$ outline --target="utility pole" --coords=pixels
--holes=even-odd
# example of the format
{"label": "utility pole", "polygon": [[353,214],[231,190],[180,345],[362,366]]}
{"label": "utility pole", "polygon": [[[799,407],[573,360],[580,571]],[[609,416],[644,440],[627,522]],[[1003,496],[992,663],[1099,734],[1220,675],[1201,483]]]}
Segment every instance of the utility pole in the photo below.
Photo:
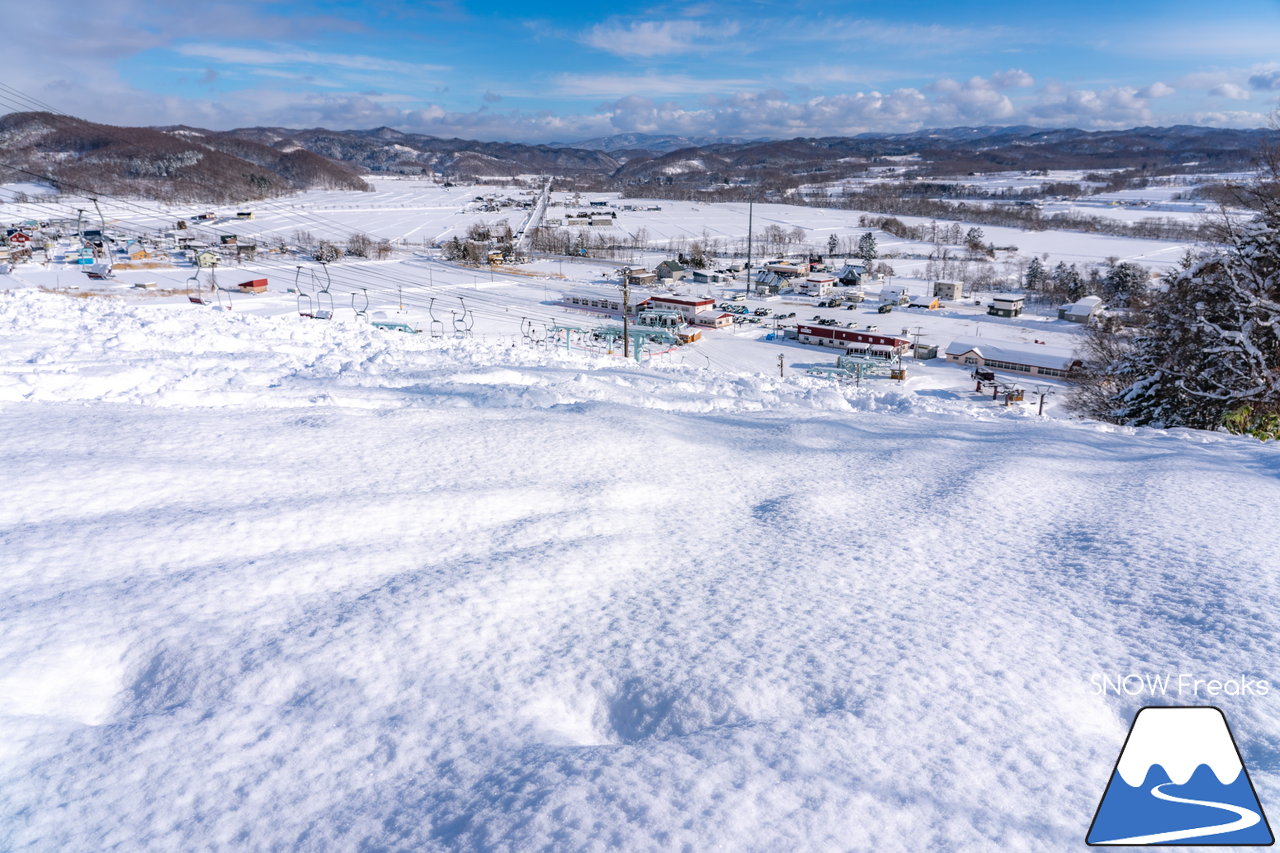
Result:
{"label": "utility pole", "polygon": [[749,200],[749,217],[747,247],[747,258],[745,267],[746,289],[749,293],[751,282],[751,269],[752,249],[753,227],[753,202]]}
{"label": "utility pole", "polygon": [[630,357],[628,318],[629,310],[629,268],[623,270],[623,297],[622,314],[623,334],[624,360]]}
{"label": "utility pole", "polygon": [[781,352],[778,355],[778,359],[779,375],[781,379],[784,375],[784,356]]}
{"label": "utility pole", "polygon": [[919,338],[922,333],[922,326],[916,326],[914,332],[914,337],[912,354],[914,358],[918,358],[919,344]]}

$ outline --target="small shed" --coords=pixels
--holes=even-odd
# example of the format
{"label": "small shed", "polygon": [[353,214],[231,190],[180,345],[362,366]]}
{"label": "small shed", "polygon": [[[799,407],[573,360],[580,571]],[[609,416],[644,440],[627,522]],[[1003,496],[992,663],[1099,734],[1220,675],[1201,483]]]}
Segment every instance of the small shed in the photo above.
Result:
{"label": "small shed", "polygon": [[241,211],[236,213],[236,218],[239,220],[254,220],[255,216],[254,212],[250,211]]}
{"label": "small shed", "polygon": [[237,287],[240,291],[248,293],[262,293],[267,291],[268,287],[268,279],[264,278],[259,278],[240,283]]}
{"label": "small shed", "polygon": [[143,246],[134,244],[127,251],[127,257],[132,261],[138,261],[145,260],[151,256],[149,252]]}
{"label": "small shed", "polygon": [[919,295],[911,297],[908,303],[908,307],[915,308],[922,308],[926,310],[937,310],[940,306],[939,299],[935,296],[929,296]]}

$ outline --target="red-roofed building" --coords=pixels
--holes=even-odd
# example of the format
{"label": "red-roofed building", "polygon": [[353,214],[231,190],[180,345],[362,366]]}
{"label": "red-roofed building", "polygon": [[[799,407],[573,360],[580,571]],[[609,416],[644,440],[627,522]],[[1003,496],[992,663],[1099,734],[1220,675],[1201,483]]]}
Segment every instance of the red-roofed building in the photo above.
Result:
{"label": "red-roofed building", "polygon": [[797,326],[797,339],[801,343],[835,347],[852,354],[889,358],[895,355],[902,356],[909,352],[911,343],[909,339],[901,336],[881,333],[868,330],[859,330],[828,326],[802,324]]}

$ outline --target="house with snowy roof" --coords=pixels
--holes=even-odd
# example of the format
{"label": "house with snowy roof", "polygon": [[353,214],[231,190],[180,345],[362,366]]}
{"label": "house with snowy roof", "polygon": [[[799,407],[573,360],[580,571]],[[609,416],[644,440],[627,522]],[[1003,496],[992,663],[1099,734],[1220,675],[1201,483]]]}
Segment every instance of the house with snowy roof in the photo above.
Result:
{"label": "house with snowy roof", "polygon": [[953,341],[947,348],[945,354],[948,362],[972,368],[981,368],[1030,376],[1062,378],[1082,364],[1071,348],[980,338],[961,338]]}
{"label": "house with snowy roof", "polygon": [[687,269],[677,261],[671,260],[666,260],[658,264],[655,270],[658,278],[664,280],[682,280],[687,277],[688,273]]}
{"label": "house with snowy roof", "polygon": [[1103,303],[1101,298],[1097,296],[1085,296],[1076,302],[1062,305],[1058,310],[1058,318],[1069,322],[1086,323],[1103,310]]}
{"label": "house with snowy roof", "polygon": [[997,293],[991,295],[991,301],[987,306],[987,315],[1003,317],[1017,317],[1024,311],[1025,297],[1017,294]]}

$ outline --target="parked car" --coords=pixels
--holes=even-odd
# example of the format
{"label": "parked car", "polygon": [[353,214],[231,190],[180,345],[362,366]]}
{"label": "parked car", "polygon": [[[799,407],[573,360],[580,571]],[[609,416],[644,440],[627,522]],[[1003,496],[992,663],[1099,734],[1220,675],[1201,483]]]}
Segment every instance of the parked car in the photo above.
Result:
{"label": "parked car", "polygon": [[879,314],[884,314],[891,313],[893,309],[892,305],[888,303],[880,305],[877,310]]}

